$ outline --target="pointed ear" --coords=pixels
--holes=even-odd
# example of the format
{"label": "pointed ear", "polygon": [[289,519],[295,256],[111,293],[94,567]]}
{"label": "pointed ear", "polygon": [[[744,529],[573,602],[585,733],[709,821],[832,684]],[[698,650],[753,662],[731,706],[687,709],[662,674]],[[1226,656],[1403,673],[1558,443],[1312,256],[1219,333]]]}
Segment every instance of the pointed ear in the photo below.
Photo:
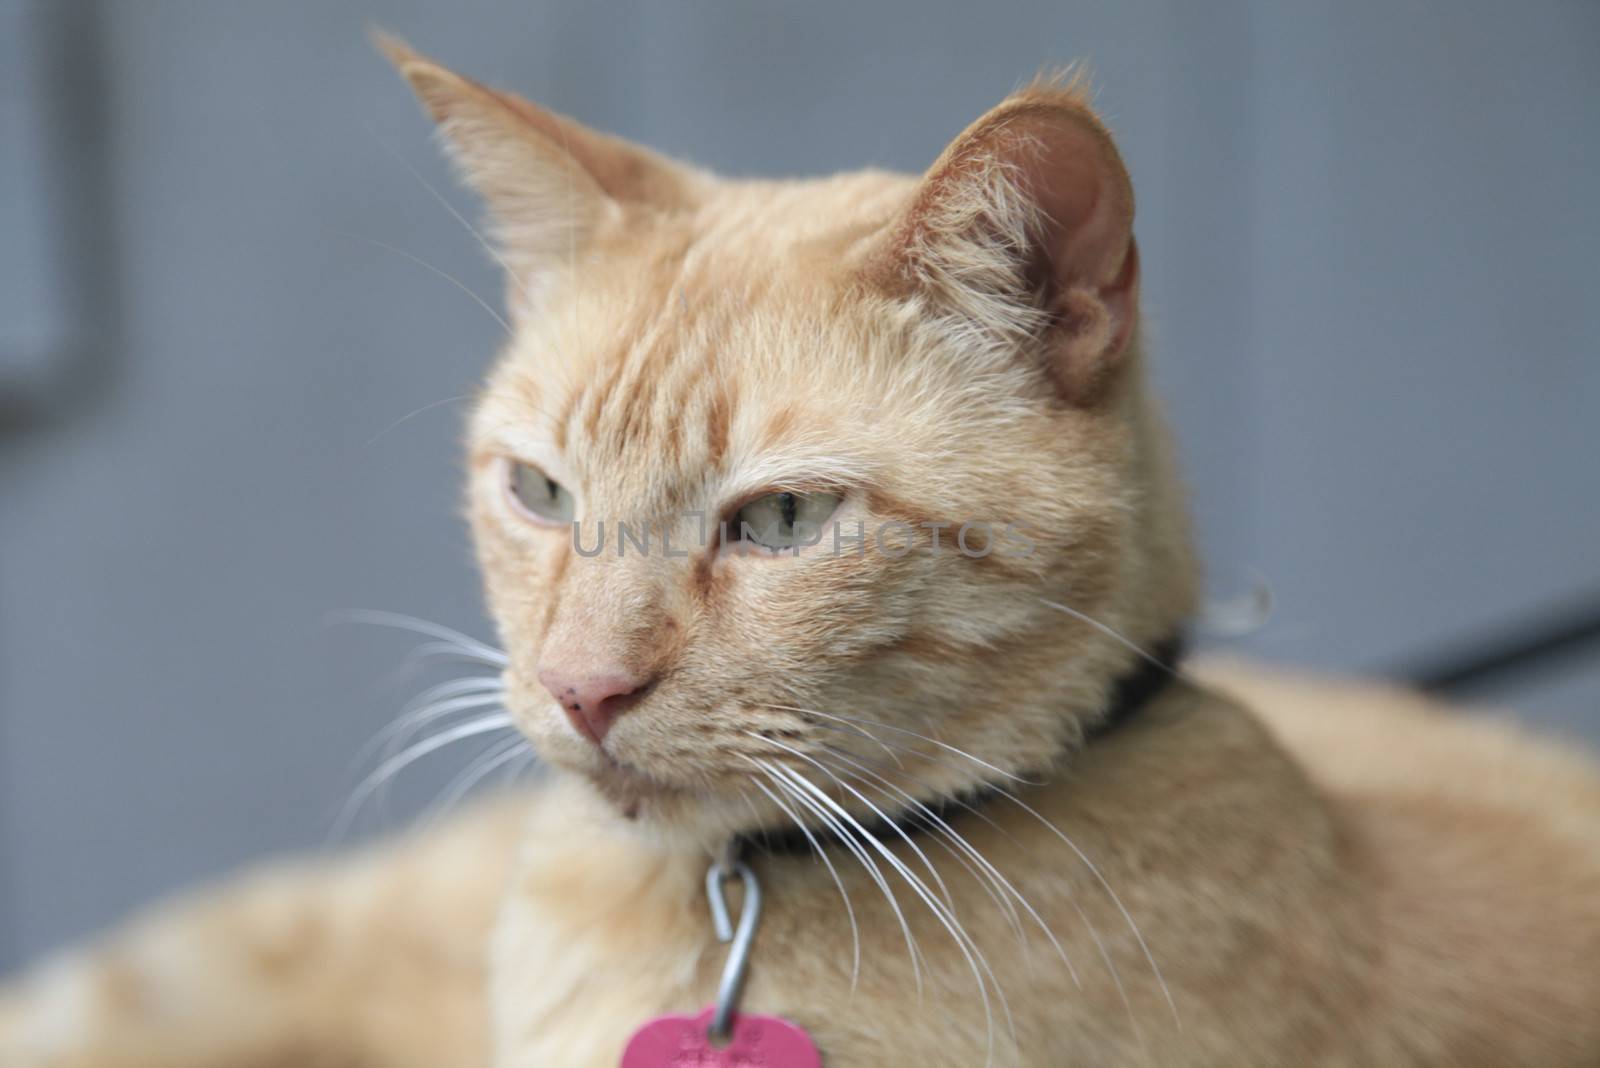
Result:
{"label": "pointed ear", "polygon": [[1039,82],[1009,98],[969,127],[934,164],[872,258],[870,273],[888,287],[922,292],[942,314],[953,316],[991,343],[1013,346],[1042,342],[1048,371],[1065,399],[1077,404],[1093,401],[1128,347],[1137,320],[1138,257],[1132,231],[1134,200],[1129,176],[1108,131],[1091,110],[1081,83]]}
{"label": "pointed ear", "polygon": [[483,197],[494,223],[494,235],[507,266],[532,285],[539,273],[566,262],[588,242],[598,228],[630,208],[665,211],[687,208],[696,202],[708,177],[622,139],[604,135],[510,93],[490,89],[415,52],[397,38],[378,32],[374,42],[409,83],[426,110],[436,122],[463,179]]}

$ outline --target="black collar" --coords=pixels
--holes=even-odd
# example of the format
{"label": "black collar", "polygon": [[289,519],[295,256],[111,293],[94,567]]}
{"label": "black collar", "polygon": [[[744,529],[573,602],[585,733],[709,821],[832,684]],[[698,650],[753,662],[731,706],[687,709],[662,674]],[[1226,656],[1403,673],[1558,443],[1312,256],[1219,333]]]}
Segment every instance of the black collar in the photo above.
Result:
{"label": "black collar", "polygon": [[[1115,681],[1104,715],[1086,729],[1080,745],[1086,746],[1100,740],[1125,726],[1179,679],[1179,665],[1187,648],[1186,636],[1177,631],[1147,655],[1141,653],[1131,667]],[[964,812],[982,816],[981,808],[1006,792],[996,784],[984,783],[955,795],[922,801],[921,807],[902,810],[892,818],[861,819],[861,825],[870,836],[887,845],[921,834],[960,817]],[[812,828],[810,837],[793,825],[782,829],[746,831],[735,838],[734,849],[743,855],[800,856],[812,852],[815,845],[845,848],[847,844],[837,832],[824,828]]]}

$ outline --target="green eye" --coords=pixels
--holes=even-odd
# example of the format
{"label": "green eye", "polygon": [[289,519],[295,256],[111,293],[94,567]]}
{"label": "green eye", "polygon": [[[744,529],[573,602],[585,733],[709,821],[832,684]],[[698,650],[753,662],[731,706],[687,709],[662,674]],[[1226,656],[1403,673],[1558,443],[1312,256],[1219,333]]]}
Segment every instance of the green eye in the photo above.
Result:
{"label": "green eye", "polygon": [[536,519],[553,524],[565,524],[572,521],[575,511],[574,500],[570,492],[534,465],[514,461],[510,466],[510,489],[519,504]]}
{"label": "green eye", "polygon": [[766,495],[748,503],[734,517],[728,533],[730,540],[752,542],[770,549],[782,549],[817,543],[822,533],[822,526],[835,512],[841,500],[839,496],[823,493],[801,493],[785,491]]}

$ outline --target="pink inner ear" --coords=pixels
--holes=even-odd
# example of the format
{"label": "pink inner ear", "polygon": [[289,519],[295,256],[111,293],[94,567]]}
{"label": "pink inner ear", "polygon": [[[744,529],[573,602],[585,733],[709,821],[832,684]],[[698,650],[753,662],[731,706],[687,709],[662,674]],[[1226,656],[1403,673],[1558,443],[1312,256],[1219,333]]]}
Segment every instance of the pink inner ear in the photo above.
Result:
{"label": "pink inner ear", "polygon": [[[1095,348],[1104,356],[1115,355],[1126,345],[1136,314],[1138,259],[1132,235],[1133,197],[1126,171],[1107,133],[1077,104],[1035,111],[1005,126],[992,150],[1003,160],[1038,208],[1040,217],[1039,250],[1050,277],[1046,281],[1073,333],[1084,335],[1074,349]],[[1103,309],[1096,315],[1084,301],[1097,302]]]}
{"label": "pink inner ear", "polygon": [[1092,112],[1079,86],[1044,83],[1021,91],[975,122],[936,161],[868,271],[886,286],[929,286],[943,305],[1012,337],[1018,329],[1033,329],[1017,306],[1042,299],[1052,317],[1048,368],[1066,398],[1074,403],[1091,401],[1129,343],[1137,321],[1138,259],[1132,236],[1134,198],[1127,172],[1110,136]]}

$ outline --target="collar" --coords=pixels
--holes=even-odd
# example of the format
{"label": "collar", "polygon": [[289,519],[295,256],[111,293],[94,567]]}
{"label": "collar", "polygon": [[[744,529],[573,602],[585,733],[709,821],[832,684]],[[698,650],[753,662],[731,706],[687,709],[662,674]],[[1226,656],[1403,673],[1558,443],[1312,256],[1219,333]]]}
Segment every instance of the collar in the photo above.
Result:
{"label": "collar", "polygon": [[[1187,638],[1180,630],[1158,644],[1150,654],[1140,653],[1132,666],[1115,680],[1103,714],[1085,729],[1079,748],[1093,744],[1120,730],[1140,714],[1180,678],[1180,665],[1187,648]],[[982,783],[958,794],[923,800],[920,808],[902,810],[891,818],[861,819],[861,825],[868,835],[886,845],[916,836],[955,820],[964,812],[983,817],[982,807],[1008,793],[996,783]],[[812,827],[810,837],[795,826],[780,829],[747,831],[736,836],[732,844],[735,856],[803,856],[813,852],[813,843],[845,848],[847,844],[835,831]]]}

